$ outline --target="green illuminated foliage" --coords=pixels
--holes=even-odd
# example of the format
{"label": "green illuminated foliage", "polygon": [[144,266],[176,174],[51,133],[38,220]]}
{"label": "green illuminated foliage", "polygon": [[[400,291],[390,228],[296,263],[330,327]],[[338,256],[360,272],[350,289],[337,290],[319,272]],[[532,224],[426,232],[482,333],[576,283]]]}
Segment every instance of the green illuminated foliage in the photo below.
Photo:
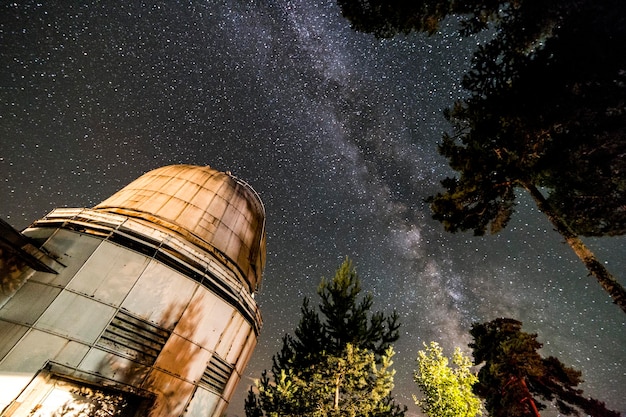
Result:
{"label": "green illuminated foliage", "polygon": [[388,415],[391,409],[385,400],[390,394],[393,387],[393,377],[394,371],[390,369],[393,352],[391,348],[382,356],[380,366],[376,362],[375,355],[371,352],[348,344],[342,355],[322,355],[319,362],[310,368],[308,373],[300,373],[293,369],[281,369],[279,377],[275,384],[268,384],[261,381],[257,384],[260,402],[268,417],[289,416],[297,415],[315,417],[339,416],[346,417]]}
{"label": "green illuminated foliage", "polygon": [[473,393],[472,388],[479,378],[471,372],[472,363],[470,358],[463,355],[459,348],[456,348],[452,358],[452,366],[450,366],[448,358],[444,356],[442,348],[435,342],[431,342],[428,346],[424,344],[425,350],[419,350],[417,360],[418,368],[414,375],[415,381],[424,395],[422,399],[414,396],[415,401],[429,417],[473,417],[477,415],[482,415],[480,399]]}
{"label": "green illuminated foliage", "polygon": [[255,388],[249,391],[245,406],[247,417],[303,416],[314,417],[330,416],[399,417],[404,416],[404,410],[394,402],[391,396],[394,372],[391,368],[393,352],[392,344],[398,337],[397,313],[387,316],[379,312],[371,312],[373,298],[369,295],[360,298],[361,287],[359,279],[351,262],[347,259],[340,267],[332,280],[323,280],[318,289],[321,300],[318,310],[311,307],[308,299],[303,300],[302,317],[293,335],[285,335],[282,348],[274,357],[272,369],[263,373]]}

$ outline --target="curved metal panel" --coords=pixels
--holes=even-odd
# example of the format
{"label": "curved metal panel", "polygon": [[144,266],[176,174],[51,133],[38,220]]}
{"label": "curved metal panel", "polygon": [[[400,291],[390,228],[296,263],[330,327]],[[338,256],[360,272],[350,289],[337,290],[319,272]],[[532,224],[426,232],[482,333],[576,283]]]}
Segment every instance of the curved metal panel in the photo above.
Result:
{"label": "curved metal panel", "polygon": [[265,210],[257,193],[246,183],[227,173],[218,171],[211,168],[189,165],[172,165],[153,170],[143,175],[98,205],[93,209],[119,213],[148,221],[182,235],[189,240],[210,251],[217,250],[238,266],[246,280],[251,292],[255,291],[260,284],[265,261],[266,239],[265,228]]}

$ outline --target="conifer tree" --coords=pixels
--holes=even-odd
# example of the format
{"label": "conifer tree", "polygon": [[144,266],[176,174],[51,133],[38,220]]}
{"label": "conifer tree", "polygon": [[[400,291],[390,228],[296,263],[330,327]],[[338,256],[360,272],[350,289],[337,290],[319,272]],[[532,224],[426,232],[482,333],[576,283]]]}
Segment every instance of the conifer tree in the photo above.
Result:
{"label": "conifer tree", "polygon": [[346,258],[331,281],[323,279],[318,289],[321,300],[318,310],[311,307],[309,300],[305,298],[301,309],[302,317],[293,335],[284,335],[282,349],[274,356],[272,370],[264,372],[254,388],[249,391],[245,405],[246,417],[303,416],[347,416],[402,417],[406,409],[399,406],[391,397],[394,372],[391,368],[393,352],[392,345],[399,337],[398,315],[394,312],[388,316],[383,313],[370,311],[373,300],[370,294],[360,297],[361,288],[360,281],[350,260]]}
{"label": "conifer tree", "polygon": [[623,156],[626,151],[626,54],[616,54],[626,41],[626,2],[619,0],[547,0],[495,1],[403,0],[391,2],[380,0],[337,0],[343,12],[355,29],[386,37],[414,31],[434,33],[445,17],[456,16],[462,36],[488,31],[487,39],[473,54],[471,67],[462,80],[469,97],[456,103],[446,114],[454,129],[453,134],[445,135],[439,151],[459,175],[442,181],[445,191],[429,198],[433,215],[450,232],[473,230],[477,236],[489,230],[494,234],[505,228],[515,209],[516,189],[526,191],[615,303],[626,313],[626,290],[595,256],[579,237],[626,234],[626,164]]}
{"label": "conifer tree", "polygon": [[603,403],[595,399],[584,396],[582,390],[576,388],[582,381],[581,372],[566,366],[554,357],[543,358],[537,351],[543,346],[537,339],[537,335],[521,331],[522,322],[504,317],[486,323],[474,324],[470,332],[475,340],[469,345],[473,350],[474,362],[478,365],[482,365],[478,375],[479,382],[474,385],[474,392],[485,399],[485,406],[491,417],[539,417],[541,410],[546,408],[546,402],[554,405],[561,414],[580,416],[580,412],[596,417],[619,417],[620,413],[607,409]]}

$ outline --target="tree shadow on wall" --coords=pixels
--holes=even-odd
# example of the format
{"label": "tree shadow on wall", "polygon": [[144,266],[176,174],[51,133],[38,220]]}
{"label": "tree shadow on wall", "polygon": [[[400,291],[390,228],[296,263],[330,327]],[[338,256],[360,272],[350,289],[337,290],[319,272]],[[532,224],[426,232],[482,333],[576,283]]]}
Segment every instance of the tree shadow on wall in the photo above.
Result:
{"label": "tree shadow on wall", "polygon": [[20,256],[0,246],[0,306],[18,290],[30,274],[26,271],[34,272]]}
{"label": "tree shadow on wall", "polygon": [[[196,344],[180,335],[191,335],[199,322],[202,309],[198,301],[192,300],[184,311],[175,325],[163,349],[156,360],[155,364],[158,369],[153,369],[147,376],[141,387],[157,394],[150,416],[156,417],[167,416],[180,416],[195,392],[195,385],[200,379],[206,368],[211,356],[209,352],[199,347],[206,344],[206,339],[201,340]],[[173,318],[177,316],[175,308],[169,308],[165,315]],[[168,318],[163,322],[171,322]]]}
{"label": "tree shadow on wall", "polygon": [[200,316],[201,308],[197,303],[192,302],[186,307],[175,304],[170,305],[159,319],[159,323],[171,324],[167,327],[162,327],[121,309],[116,316],[95,345],[107,352],[97,366],[96,373],[105,378],[103,385],[113,385],[112,389],[82,385],[75,385],[69,391],[71,398],[58,408],[50,417],[102,417],[106,416],[129,417],[164,417],[181,415],[193,395],[196,383],[202,375],[211,356],[206,350],[204,354],[198,345],[178,335],[192,333]]}
{"label": "tree shadow on wall", "polygon": [[139,415],[137,411],[141,406],[141,399],[135,396],[98,388],[85,386],[76,386],[68,391],[73,398],[68,401],[50,416],[53,417],[134,417]]}
{"label": "tree shadow on wall", "polygon": [[[198,303],[193,301],[185,308],[175,303],[168,307],[159,320],[163,327],[132,316],[130,325],[133,329],[132,334],[125,333],[127,329],[118,330],[121,335],[120,339],[98,343],[111,352],[99,365],[98,373],[121,383],[135,387],[147,392],[154,394],[153,402],[147,415],[157,417],[180,416],[194,393],[195,385],[202,375],[210,359],[210,354],[198,346],[206,343],[205,339],[196,344],[181,336],[192,334],[199,320],[202,308]],[[138,337],[133,341],[133,336]]]}

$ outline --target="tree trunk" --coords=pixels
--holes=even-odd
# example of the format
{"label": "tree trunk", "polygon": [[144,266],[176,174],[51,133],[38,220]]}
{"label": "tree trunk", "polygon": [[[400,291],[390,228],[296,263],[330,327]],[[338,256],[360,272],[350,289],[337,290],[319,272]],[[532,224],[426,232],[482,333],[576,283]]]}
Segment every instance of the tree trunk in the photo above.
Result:
{"label": "tree trunk", "polygon": [[525,398],[529,403],[535,417],[541,417],[534,400],[532,395],[529,390],[525,381],[524,377],[520,378],[521,382],[521,384],[526,394],[526,398]]}
{"label": "tree trunk", "polygon": [[523,187],[528,191],[536,203],[538,208],[547,216],[550,221],[580,259],[606,292],[612,297],[614,303],[617,304],[626,314],[626,291],[623,287],[596,258],[594,254],[558,215],[554,211],[550,206],[543,195],[533,184],[523,183]]}
{"label": "tree trunk", "polygon": [[335,392],[334,399],[333,410],[337,411],[339,410],[340,386],[340,381],[341,377],[342,376],[338,375],[335,382]]}

